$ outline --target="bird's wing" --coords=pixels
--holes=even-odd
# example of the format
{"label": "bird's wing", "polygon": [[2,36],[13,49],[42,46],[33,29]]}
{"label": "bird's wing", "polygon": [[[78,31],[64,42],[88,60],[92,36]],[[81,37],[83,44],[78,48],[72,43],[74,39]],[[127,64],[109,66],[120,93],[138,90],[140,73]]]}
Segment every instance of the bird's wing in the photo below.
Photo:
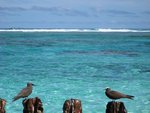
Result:
{"label": "bird's wing", "polygon": [[116,96],[117,97],[121,98],[126,97],[126,95],[117,91],[111,91],[111,94]]}
{"label": "bird's wing", "polygon": [[18,97],[19,95],[22,96],[27,96],[25,94],[29,93],[28,92],[28,88],[26,87],[27,88],[23,88],[20,92],[19,94],[18,92]]}
{"label": "bird's wing", "polygon": [[13,100],[14,101],[19,99],[20,98],[28,96],[29,95],[26,95],[28,91],[28,90],[27,86],[26,88],[24,88],[17,94],[18,95],[14,97]]}

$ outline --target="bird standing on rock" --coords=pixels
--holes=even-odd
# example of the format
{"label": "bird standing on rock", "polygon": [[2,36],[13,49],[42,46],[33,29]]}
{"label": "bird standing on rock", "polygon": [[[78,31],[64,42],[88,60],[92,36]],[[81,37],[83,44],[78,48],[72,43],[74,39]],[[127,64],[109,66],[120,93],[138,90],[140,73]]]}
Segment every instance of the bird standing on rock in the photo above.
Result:
{"label": "bird standing on rock", "polygon": [[107,97],[114,100],[122,98],[126,98],[131,99],[133,100],[134,96],[124,94],[120,92],[112,90],[109,88],[104,89],[106,90],[105,93]]}
{"label": "bird standing on rock", "polygon": [[35,85],[29,82],[28,84],[27,82],[27,87],[23,88],[20,92],[21,93],[17,93],[19,94],[13,98],[13,101],[15,101],[21,98],[25,98],[29,96],[32,92],[32,86],[33,86]]}

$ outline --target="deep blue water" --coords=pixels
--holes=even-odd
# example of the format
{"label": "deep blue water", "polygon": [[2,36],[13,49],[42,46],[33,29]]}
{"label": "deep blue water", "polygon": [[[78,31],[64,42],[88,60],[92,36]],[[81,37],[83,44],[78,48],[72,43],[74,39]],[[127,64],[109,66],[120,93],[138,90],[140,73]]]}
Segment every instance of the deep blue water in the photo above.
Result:
{"label": "deep blue water", "polygon": [[106,104],[110,101],[105,95],[105,88],[110,87],[115,90],[117,90],[127,94],[135,95],[135,100],[122,99],[119,101],[123,101],[129,113],[150,113],[150,43],[150,33],[110,33],[70,32],[65,33],[47,32],[0,32],[0,97],[6,99],[7,103],[6,107],[7,113],[21,113],[23,108],[22,105],[22,99],[12,103],[12,99],[20,90],[26,86],[26,83],[30,81],[36,84],[31,95],[29,97],[33,97],[37,96],[40,97],[43,103],[45,113],[61,113],[64,101],[67,99],[73,98],[80,99],[82,102],[83,113],[105,113]]}

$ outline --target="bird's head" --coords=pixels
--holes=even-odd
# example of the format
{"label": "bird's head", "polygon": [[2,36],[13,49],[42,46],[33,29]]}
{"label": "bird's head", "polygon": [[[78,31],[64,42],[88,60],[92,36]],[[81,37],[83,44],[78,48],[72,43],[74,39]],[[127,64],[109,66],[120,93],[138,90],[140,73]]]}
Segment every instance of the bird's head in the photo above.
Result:
{"label": "bird's head", "polygon": [[27,86],[35,86],[33,83],[29,82],[28,81]]}
{"label": "bird's head", "polygon": [[105,88],[106,91],[110,91],[112,89],[108,87]]}

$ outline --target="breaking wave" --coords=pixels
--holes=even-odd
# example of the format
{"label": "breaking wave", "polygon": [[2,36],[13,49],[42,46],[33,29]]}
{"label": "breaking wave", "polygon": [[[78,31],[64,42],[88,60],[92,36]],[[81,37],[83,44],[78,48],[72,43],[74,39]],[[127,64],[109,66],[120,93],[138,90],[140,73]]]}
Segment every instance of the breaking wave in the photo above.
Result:
{"label": "breaking wave", "polygon": [[0,32],[150,32],[150,30],[146,29],[147,30],[141,29],[142,30],[136,29],[15,29],[11,28],[13,29],[0,29]]}

